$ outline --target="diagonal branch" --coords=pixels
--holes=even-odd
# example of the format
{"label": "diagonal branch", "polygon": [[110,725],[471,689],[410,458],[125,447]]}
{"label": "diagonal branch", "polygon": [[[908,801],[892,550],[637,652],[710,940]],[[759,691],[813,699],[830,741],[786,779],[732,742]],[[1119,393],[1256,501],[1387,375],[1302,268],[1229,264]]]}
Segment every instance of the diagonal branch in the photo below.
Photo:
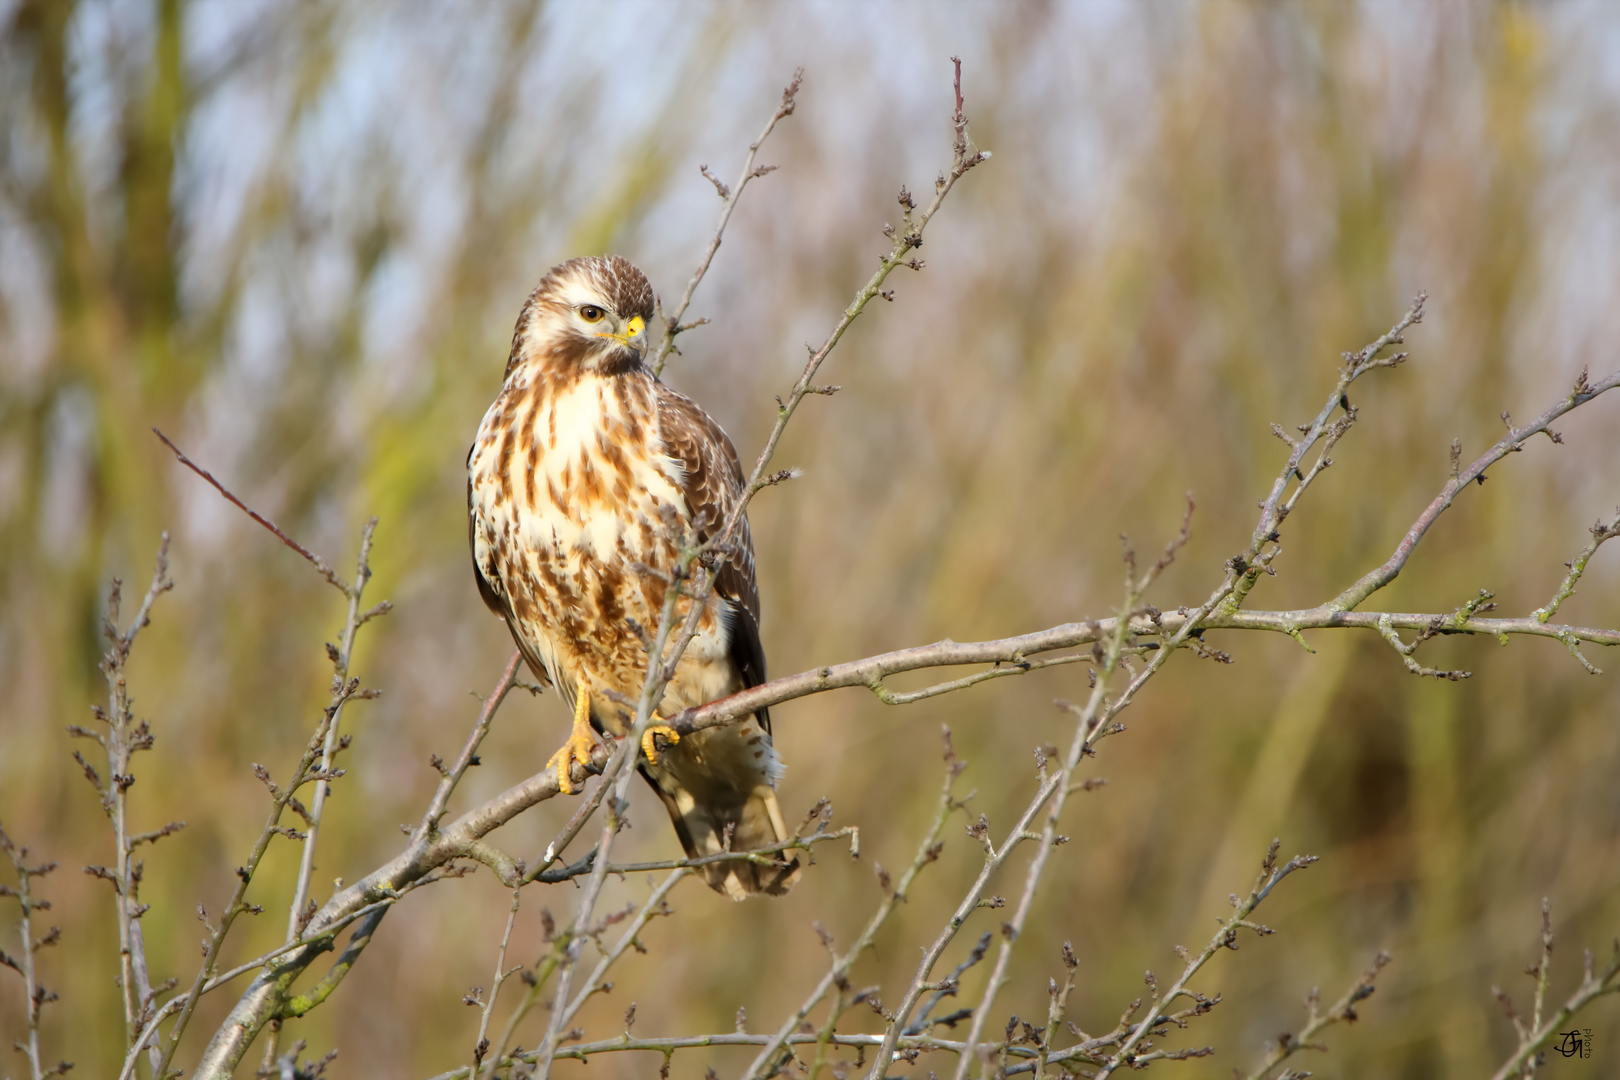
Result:
{"label": "diagonal branch", "polygon": [[1281,1033],[1262,1062],[1245,1080],[1266,1080],[1273,1069],[1295,1054],[1305,1050],[1326,1051],[1327,1047],[1312,1041],[1320,1031],[1338,1022],[1353,1023],[1358,1017],[1356,1006],[1374,993],[1376,977],[1390,961],[1389,953],[1380,951],[1374,959],[1373,964],[1325,1013],[1320,1011],[1318,992],[1314,988],[1306,1000],[1308,1015],[1306,1026],[1297,1034]]}
{"label": "diagonal branch", "polygon": [[1527,1032],[1519,1047],[1493,1076],[1493,1080],[1507,1080],[1536,1055],[1571,1018],[1599,996],[1620,993],[1620,949],[1601,972],[1595,971],[1592,953],[1588,950],[1585,957],[1585,970],[1582,982],[1555,1014],[1533,1030]]}
{"label": "diagonal branch", "polygon": [[[198,1077],[227,1078],[262,1028],[279,1013],[292,982],[323,952],[330,949],[329,935],[365,908],[394,899],[455,859],[473,858],[480,839],[526,809],[557,794],[556,770],[545,770],[494,799],[464,813],[447,828],[415,835],[402,853],[358,881],[337,892],[306,924],[305,937],[316,942],[285,953],[259,973],[215,1034],[193,1074]],[[504,690],[486,697],[485,710],[492,712],[504,697]],[[500,682],[510,684],[513,668],[509,665]],[[598,747],[598,764],[606,762],[606,751]],[[516,884],[516,873],[505,884]]]}
{"label": "diagonal branch", "polygon": [[[1296,856],[1280,866],[1275,861],[1281,842],[1274,840],[1263,863],[1261,873],[1248,897],[1240,902],[1234,902],[1234,911],[1198,956],[1189,959],[1177,980],[1156,999],[1150,1013],[1096,1074],[1097,1080],[1102,1080],[1122,1066],[1133,1066],[1135,1049],[1149,1033],[1167,1019],[1170,1007],[1180,996],[1195,997],[1187,988],[1188,981],[1222,948],[1235,948],[1238,928],[1247,928],[1263,936],[1272,932],[1269,928],[1249,922],[1248,917],[1286,876],[1315,862],[1317,856]],[[1063,1055],[1053,1055],[1050,1060],[1059,1061]]]}
{"label": "diagonal branch", "polygon": [[1427,531],[1470,482],[1484,483],[1487,469],[1510,453],[1520,451],[1532,437],[1547,430],[1554,420],[1620,384],[1620,370],[1594,383],[1589,382],[1587,373],[1583,371],[1567,396],[1522,428],[1510,428],[1507,434],[1476,460],[1453,475],[1411,527],[1386,562],[1363,577],[1326,605],[1333,610],[1352,611],[1373,594],[1396,578]]}
{"label": "diagonal branch", "polygon": [[251,508],[227,488],[207,470],[198,465],[187,456],[165,435],[156,428],[152,431],[175,455],[179,462],[194,472],[211,485],[227,500],[311,563],[324,579],[347,595],[351,588],[322,558],[293,539],[274,523]]}
{"label": "diagonal branch", "polygon": [[[766,1042],[749,1067],[746,1075],[752,1079],[776,1075],[782,1064],[779,1055],[811,1011],[836,986],[841,990],[847,985],[849,971],[867,949],[898,904],[905,902],[913,883],[924,867],[936,861],[944,844],[939,837],[951,814],[964,804],[954,796],[954,784],[964,768],[955,753],[948,728],[944,728],[944,777],[931,827],[919,845],[912,862],[891,890],[886,874],[880,871],[879,882],[884,891],[884,898],[850,949],[841,956],[833,952],[833,963],[798,1009],[785,1020],[771,1039]],[[831,936],[822,932],[827,949],[833,951]],[[836,1008],[829,1021],[836,1020]]]}
{"label": "diagonal branch", "polygon": [[1620,535],[1620,508],[1613,519],[1607,525],[1600,520],[1589,529],[1593,539],[1578,555],[1567,564],[1568,571],[1558,590],[1548,604],[1532,613],[1537,621],[1546,623],[1554,616],[1562,604],[1572,595],[1590,560],[1603,543]]}
{"label": "diagonal branch", "polygon": [[757,153],[778,122],[794,112],[796,95],[802,84],[803,67],[796,69],[790,82],[784,89],[779,104],[757,138],[751,144],[737,181],[729,188],[710,174],[705,165],[700,170],[714,185],[723,202],[721,213],[712,237],[699,264],[676,305],[664,319],[664,335],[650,365],[654,376],[660,375],[675,347],[675,338],[681,333],[707,321],[683,325],[680,321],[684,316],[699,285],[706,274],[721,244],[724,232],[745,187],[753,180],[774,170],[775,166],[755,167]]}
{"label": "diagonal branch", "polygon": [[[183,997],[178,1016],[168,1035],[161,1043],[163,1056],[156,1075],[165,1075],[199,999],[216,972],[222,946],[238,915],[259,909],[245,902],[245,895],[272,837],[277,833],[281,816],[293,800],[298,789],[314,775],[336,710],[358,691],[358,679],[352,679],[340,688],[335,703],[324,711],[289,782],[272,790],[272,806],[246,861],[236,871],[236,884],[232,894],[204,946],[204,957],[190,989]],[[329,944],[307,946],[302,952],[312,959],[317,952],[330,948]],[[311,922],[308,927],[317,932],[328,927],[315,927]],[[380,895],[367,901],[371,903],[384,898]],[[317,782],[325,784],[323,775]]]}
{"label": "diagonal branch", "polygon": [[515,684],[522,660],[522,651],[514,649],[495,687],[484,700],[473,728],[454,762],[445,769],[421,821],[412,835],[414,841],[422,840],[435,831],[446,810],[448,801],[469,767],[477,761],[477,751],[493,722],[494,715]]}

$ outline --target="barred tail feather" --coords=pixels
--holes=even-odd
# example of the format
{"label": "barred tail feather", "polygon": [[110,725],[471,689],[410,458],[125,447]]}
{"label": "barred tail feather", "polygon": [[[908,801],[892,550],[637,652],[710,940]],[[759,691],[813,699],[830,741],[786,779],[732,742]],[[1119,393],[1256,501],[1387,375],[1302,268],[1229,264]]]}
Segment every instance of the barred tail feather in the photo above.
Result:
{"label": "barred tail feather", "polygon": [[[789,839],[774,792],[768,787],[757,787],[744,801],[732,803],[697,802],[688,790],[671,782],[674,778],[666,775],[654,780],[654,786],[665,805],[687,856],[694,859],[727,851],[728,830],[730,851],[748,852]],[[739,901],[758,894],[780,896],[789,891],[801,876],[799,859],[776,853],[766,857],[769,863],[735,860],[720,861],[700,868],[711,888]]]}

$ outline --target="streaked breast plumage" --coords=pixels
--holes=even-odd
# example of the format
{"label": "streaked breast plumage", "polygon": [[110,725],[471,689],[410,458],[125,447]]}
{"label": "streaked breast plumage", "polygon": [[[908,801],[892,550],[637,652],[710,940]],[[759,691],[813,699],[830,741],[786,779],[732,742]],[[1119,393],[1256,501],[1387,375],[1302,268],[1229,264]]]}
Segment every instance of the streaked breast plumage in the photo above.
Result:
{"label": "streaked breast plumage", "polygon": [[[575,260],[553,269],[530,297],[518,322],[503,388],[484,418],[468,458],[469,533],[480,592],[506,622],[533,670],[572,704],[579,686],[588,687],[590,721],[600,730],[625,731],[632,712],[621,703],[638,697],[647,661],[641,634],[655,631],[681,545],[717,530],[741,497],[742,477],[734,449],[723,431],[697,405],[661,384],[641,362],[645,341],[639,337],[653,307],[650,286],[631,264],[613,257]],[[667,806],[688,855],[757,848],[786,838],[773,789],[783,769],[771,743],[767,712],[738,725],[689,735],[642,770]],[[716,588],[700,615],[699,630],[681,660],[658,708],[666,716],[762,682],[765,676],[751,544],[745,519],[716,569]],[[710,885],[739,899],[754,892],[783,893],[798,877],[798,862],[783,860],[776,871],[750,863],[717,863],[705,869]],[[684,618],[692,602],[684,597],[678,606]]]}

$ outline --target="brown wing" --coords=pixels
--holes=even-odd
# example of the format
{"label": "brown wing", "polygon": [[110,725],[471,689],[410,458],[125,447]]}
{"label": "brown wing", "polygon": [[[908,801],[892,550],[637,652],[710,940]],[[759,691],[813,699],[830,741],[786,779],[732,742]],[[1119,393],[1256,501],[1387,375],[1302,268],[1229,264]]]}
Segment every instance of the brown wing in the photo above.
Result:
{"label": "brown wing", "polygon": [[[667,453],[684,465],[684,493],[701,542],[718,532],[743,495],[744,477],[734,446],[722,428],[693,402],[659,382],[656,386],[659,427]],[[719,553],[714,590],[730,604],[734,614],[730,653],[747,688],[766,680],[766,664],[759,632],[760,606],[750,532],[746,516],[742,518],[728,550]],[[769,733],[768,710],[760,709],[757,716]]]}
{"label": "brown wing", "polygon": [[[480,595],[491,611],[504,617],[510,622],[510,613],[501,590],[493,583],[489,581],[478,561],[475,534],[477,526],[477,515],[474,500],[473,480],[469,471],[467,482],[468,520],[469,538],[469,555],[473,563],[477,585]],[[470,463],[472,451],[468,454]]]}
{"label": "brown wing", "polygon": [[504,617],[515,644],[523,652],[527,665],[535,677],[542,685],[551,685],[552,680],[539,655],[525,641],[519,632],[503,582],[490,580],[478,559],[475,535],[477,520],[472,477],[469,472],[467,487],[469,539],[469,551],[480,596],[493,613]]}

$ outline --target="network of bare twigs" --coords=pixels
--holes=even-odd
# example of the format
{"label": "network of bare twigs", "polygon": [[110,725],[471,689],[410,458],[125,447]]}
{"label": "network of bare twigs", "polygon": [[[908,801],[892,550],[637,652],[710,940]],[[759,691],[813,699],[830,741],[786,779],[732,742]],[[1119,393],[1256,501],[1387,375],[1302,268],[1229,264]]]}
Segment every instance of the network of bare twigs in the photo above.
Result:
{"label": "network of bare twigs", "polygon": [[[1070,947],[1024,940],[1029,914],[1059,847],[1086,836],[1060,833],[1069,801],[1102,783],[1088,766],[1145,685],[1177,654],[1227,661],[1211,639],[1222,631],[1269,630],[1305,643],[1305,630],[1375,630],[1413,674],[1458,681],[1470,673],[1425,666],[1416,655],[1425,642],[1446,635],[1551,636],[1595,674],[1583,647],[1620,645],[1620,631],[1554,622],[1600,544],[1620,535],[1620,518],[1596,525],[1549,603],[1522,617],[1495,617],[1489,592],[1468,599],[1451,612],[1379,613],[1358,610],[1402,572],[1433,523],[1491,467],[1551,429],[1557,419],[1620,384],[1620,371],[1595,380],[1584,373],[1557,402],[1465,465],[1455,443],[1449,478],[1386,561],[1314,608],[1267,611],[1246,606],[1265,576],[1275,575],[1285,527],[1358,419],[1348,393],[1359,380],[1407,361],[1396,348],[1425,314],[1422,295],[1385,335],[1346,355],[1320,410],[1293,433],[1273,427],[1288,450],[1246,543],[1200,603],[1159,607],[1148,597],[1192,536],[1193,497],[1178,534],[1146,565],[1125,540],[1120,604],[1112,613],[995,641],[935,643],[810,669],[667,719],[681,733],[734,722],[754,711],[842,687],[862,686],[895,706],[1058,665],[1082,665],[1089,690],[1082,701],[1057,703],[1072,720],[1068,745],[1034,747],[1035,779],[1022,812],[998,831],[956,786],[966,769],[945,730],[941,787],[932,820],[903,871],[875,870],[883,896],[859,933],[845,944],[819,929],[829,960],[796,1007],[767,1031],[749,1031],[741,1013],[734,1032],[641,1037],[632,1004],[617,1035],[594,1038],[574,1021],[651,920],[671,915],[666,899],[696,868],[717,860],[763,860],[787,850],[813,857],[831,842],[860,857],[859,828],[835,825],[826,799],[814,806],[789,840],[762,850],[639,864],[613,861],[642,735],[696,623],[675,619],[677,595],[705,597],[712,586],[706,556],[727,544],[754,495],[791,477],[771,467],[784,430],[808,397],[837,389],[815,382],[830,355],[896,269],[922,270],[922,235],[962,177],[989,157],[970,141],[957,61],[951,160],[925,205],[902,187],[899,225],[884,228],[891,245],[784,396],[748,477],[747,494],[709,543],[687,545],[651,644],[631,735],[599,748],[587,772],[598,777],[561,832],[529,859],[503,851],[491,837],[503,824],[558,793],[556,773],[547,769],[452,817],[450,803],[510,692],[521,685],[515,652],[452,760],[431,759],[440,779],[399,854],[321,902],[312,896],[313,859],[342,756],[352,744],[341,728],[349,705],[374,695],[350,670],[357,635],[390,605],[365,606],[376,520],[365,525],[351,581],[262,516],[164,438],[179,460],[302,556],[346,599],[344,631],[329,649],[331,692],[296,763],[279,771],[254,765],[271,804],[224,910],[196,912],[206,931],[202,962],[188,984],[152,984],[146,968],[139,849],[183,829],[184,821],[136,832],[126,814],[133,756],[152,747],[151,731],[130,709],[125,665],[160,596],[171,587],[165,537],[150,586],[128,628],[119,628],[119,584],[109,595],[106,708],[72,734],[100,746],[105,761],[75,755],[113,826],[115,865],[87,868],[115,893],[127,1052],[121,1077],[170,1077],[200,998],[251,976],[191,1071],[200,1078],[228,1077],[262,1038],[262,1075],[319,1076],[332,1057],[300,1064],[303,1044],[280,1047],[281,1023],[316,1010],[341,988],[391,907],[417,889],[487,868],[510,890],[510,909],[488,984],[465,998],[478,1012],[465,1066],[434,1079],[550,1075],[555,1060],[639,1051],[662,1056],[662,1076],[680,1050],[727,1045],[757,1048],[746,1076],[886,1074],[894,1068],[954,1058],[954,1076],[1096,1076],[1209,1053],[1176,1037],[1221,1003],[1221,995],[1196,988],[1210,963],[1246,935],[1272,934],[1253,914],[1285,879],[1316,860],[1269,846],[1254,883],[1199,950],[1177,948],[1183,968],[1166,981],[1148,972],[1145,995],[1129,1003],[1109,1031],[1086,1032],[1067,1013],[1080,965]],[[981,867],[897,995],[858,986],[854,971],[878,933],[944,851],[959,822]],[[1588,953],[1583,981],[1559,1008],[1549,1007],[1551,920],[1547,918],[1530,1017],[1509,1010],[1519,1045],[1497,1076],[1532,1070],[1552,1034],[1599,996],[1620,991],[1620,957],[1600,970]],[[277,837],[302,846],[282,946],[227,968],[225,944],[237,917],[265,910],[249,899],[263,855]],[[26,851],[0,832],[18,882],[0,891],[21,904],[21,953],[0,958],[27,982],[27,1059],[35,1079],[70,1069],[45,1065],[39,1045],[39,1010],[55,997],[38,984],[34,955],[58,935],[36,936],[32,914],[49,909],[36,884],[55,864],[29,864]],[[684,317],[744,188],[773,168],[755,164],[762,143],[793,112],[802,77],[796,72],[731,186],[709,175],[723,203],[719,223],[694,275],[667,316],[655,370],[673,355]],[[1301,1031],[1277,1038],[1249,1077],[1269,1078],[1334,1024],[1353,1022],[1389,957],[1381,953],[1343,996],[1324,1009],[1313,991]],[[582,881],[567,920],[547,923],[546,952],[532,966],[508,963],[513,925],[535,887]],[[1016,950],[1047,947],[1057,959],[1044,1023],[996,1011]],[[608,876],[655,875],[647,900],[605,915],[598,906]],[[886,681],[902,671],[976,667],[924,689],[898,693]],[[541,1044],[528,1050],[515,1043],[520,1024],[540,1009],[547,1015]],[[990,966],[977,1000],[962,1002],[963,974],[983,962]],[[881,1035],[840,1029],[852,1011],[882,1017]],[[995,921],[941,978],[958,938]],[[327,952],[339,955],[313,983],[299,981]],[[571,845],[593,827],[594,842],[569,862]],[[509,1005],[501,993],[515,975],[524,989]]]}

